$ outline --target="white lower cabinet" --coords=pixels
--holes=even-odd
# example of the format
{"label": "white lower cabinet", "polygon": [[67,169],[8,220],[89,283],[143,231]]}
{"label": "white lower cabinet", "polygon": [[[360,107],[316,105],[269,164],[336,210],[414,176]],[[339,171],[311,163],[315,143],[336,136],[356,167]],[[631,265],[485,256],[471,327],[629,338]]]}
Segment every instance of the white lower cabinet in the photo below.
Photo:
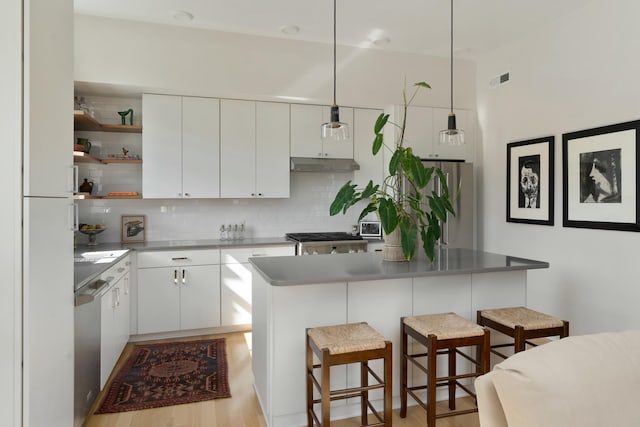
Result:
{"label": "white lower cabinet", "polygon": [[209,250],[139,252],[138,257],[138,334],[144,334],[214,327],[220,326],[220,269],[218,248]]}
{"label": "white lower cabinet", "polygon": [[104,387],[124,348],[129,339],[130,323],[130,259],[126,257],[104,273],[101,278],[110,283],[101,297],[101,324],[100,367],[100,390]]}
{"label": "white lower cabinet", "polygon": [[267,246],[221,249],[221,326],[236,325],[252,324],[252,279],[254,272],[253,266],[249,262],[249,258],[264,256],[287,256],[294,255],[294,249],[292,245]]}

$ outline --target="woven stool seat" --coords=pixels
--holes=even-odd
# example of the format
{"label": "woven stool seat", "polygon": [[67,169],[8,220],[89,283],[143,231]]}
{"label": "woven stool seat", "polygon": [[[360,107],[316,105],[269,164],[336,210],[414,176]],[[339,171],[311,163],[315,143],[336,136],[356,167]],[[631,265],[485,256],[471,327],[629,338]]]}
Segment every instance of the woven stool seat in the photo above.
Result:
{"label": "woven stool seat", "polygon": [[441,314],[434,314],[408,317],[404,318],[404,323],[426,337],[429,335],[435,335],[439,340],[480,336],[484,335],[483,328],[472,322],[453,313],[445,313]]}
{"label": "woven stool seat", "polygon": [[517,326],[521,326],[526,330],[561,327],[564,325],[561,319],[524,307],[510,307],[506,308],[481,310],[483,317],[511,328],[515,328]]}
{"label": "woven stool seat", "polygon": [[320,350],[327,349],[331,355],[362,351],[367,350],[381,349],[385,347],[385,338],[373,328],[366,323],[361,323],[347,324],[332,326],[309,328],[308,333],[309,337]]}
{"label": "woven stool seat", "polygon": [[477,321],[478,325],[490,328],[513,338],[513,343],[491,344],[491,352],[505,360],[509,355],[496,350],[505,347],[513,347],[513,354],[523,351],[529,346],[537,346],[536,342],[531,340],[556,336],[563,338],[569,336],[569,322],[560,319],[553,316],[524,307],[523,306],[492,309],[477,310]]}

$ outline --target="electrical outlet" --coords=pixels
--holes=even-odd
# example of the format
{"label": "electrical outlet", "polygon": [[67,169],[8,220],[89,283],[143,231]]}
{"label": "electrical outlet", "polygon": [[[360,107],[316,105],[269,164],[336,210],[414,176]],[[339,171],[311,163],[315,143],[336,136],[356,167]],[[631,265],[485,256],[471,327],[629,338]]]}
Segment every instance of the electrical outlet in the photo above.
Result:
{"label": "electrical outlet", "polygon": [[491,88],[495,88],[499,86],[503,85],[509,82],[510,80],[510,72],[505,72],[495,77],[490,80],[489,84]]}

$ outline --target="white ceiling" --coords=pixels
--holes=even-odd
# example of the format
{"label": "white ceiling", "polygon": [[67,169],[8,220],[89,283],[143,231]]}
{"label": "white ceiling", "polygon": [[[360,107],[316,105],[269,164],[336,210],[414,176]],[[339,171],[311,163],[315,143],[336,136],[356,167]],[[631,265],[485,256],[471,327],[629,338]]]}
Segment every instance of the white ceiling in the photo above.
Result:
{"label": "white ceiling", "polygon": [[[224,31],[328,43],[333,42],[333,2],[328,0],[89,0],[74,0],[75,13]],[[339,44],[442,56],[449,56],[450,18],[450,2],[446,0],[337,0],[337,39]],[[550,22],[562,19],[593,0],[454,0],[454,41],[455,55],[472,58],[505,42],[542,28]],[[186,11],[193,15],[192,21],[183,22],[174,18],[177,11]],[[293,24],[301,29],[297,34],[286,35],[280,29]],[[389,39],[388,43],[376,46],[372,41]]]}

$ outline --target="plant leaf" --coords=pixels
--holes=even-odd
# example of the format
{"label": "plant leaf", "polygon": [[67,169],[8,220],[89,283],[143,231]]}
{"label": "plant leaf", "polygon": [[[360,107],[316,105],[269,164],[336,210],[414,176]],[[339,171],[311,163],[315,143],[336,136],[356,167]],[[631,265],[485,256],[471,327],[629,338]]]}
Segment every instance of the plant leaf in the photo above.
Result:
{"label": "plant leaf", "polygon": [[358,220],[359,221],[366,217],[369,213],[374,212],[377,210],[377,202],[371,202],[366,206],[360,214]]}
{"label": "plant leaf", "polygon": [[401,149],[396,149],[391,158],[389,164],[389,172],[391,176],[392,176],[396,175],[397,169],[402,156],[403,150]]}
{"label": "plant leaf", "polygon": [[389,118],[389,114],[381,113],[378,117],[374,126],[374,132],[376,135],[379,134],[386,124]]}
{"label": "plant leaf", "polygon": [[433,193],[431,197],[429,197],[429,206],[436,217],[442,222],[446,222],[447,216],[446,209],[441,199],[437,194]]}
{"label": "plant leaf", "polygon": [[381,148],[383,144],[383,134],[376,134],[372,147],[372,154],[375,155],[378,153]]}
{"label": "plant leaf", "polygon": [[381,223],[386,234],[390,234],[397,227],[398,223],[398,216],[395,205],[392,199],[387,199],[383,198],[379,200],[378,211]]}
{"label": "plant leaf", "polygon": [[424,82],[419,82],[415,83],[415,86],[423,87],[429,89],[431,89],[431,86],[427,83],[423,81]]}
{"label": "plant leaf", "polygon": [[412,156],[410,163],[413,179],[415,183],[418,188],[424,188],[427,183],[427,172],[425,167],[420,159],[416,156]]}
{"label": "plant leaf", "polygon": [[408,217],[403,217],[400,222],[401,240],[402,247],[404,256],[407,260],[411,260],[415,252],[416,243],[417,237],[417,228],[416,224],[412,223]]}
{"label": "plant leaf", "polygon": [[362,192],[360,197],[363,199],[368,198],[375,194],[379,187],[379,185],[374,185],[372,180],[370,180],[366,187]]}
{"label": "plant leaf", "polygon": [[330,207],[330,215],[333,216],[342,211],[351,205],[355,195],[355,191],[356,185],[351,183],[349,179],[341,188],[336,195]]}
{"label": "plant leaf", "polygon": [[434,259],[435,247],[435,243],[436,239],[434,239],[433,233],[430,233],[431,229],[430,227],[426,233],[424,228],[421,229],[421,235],[423,242],[423,249],[426,255],[432,263]]}

